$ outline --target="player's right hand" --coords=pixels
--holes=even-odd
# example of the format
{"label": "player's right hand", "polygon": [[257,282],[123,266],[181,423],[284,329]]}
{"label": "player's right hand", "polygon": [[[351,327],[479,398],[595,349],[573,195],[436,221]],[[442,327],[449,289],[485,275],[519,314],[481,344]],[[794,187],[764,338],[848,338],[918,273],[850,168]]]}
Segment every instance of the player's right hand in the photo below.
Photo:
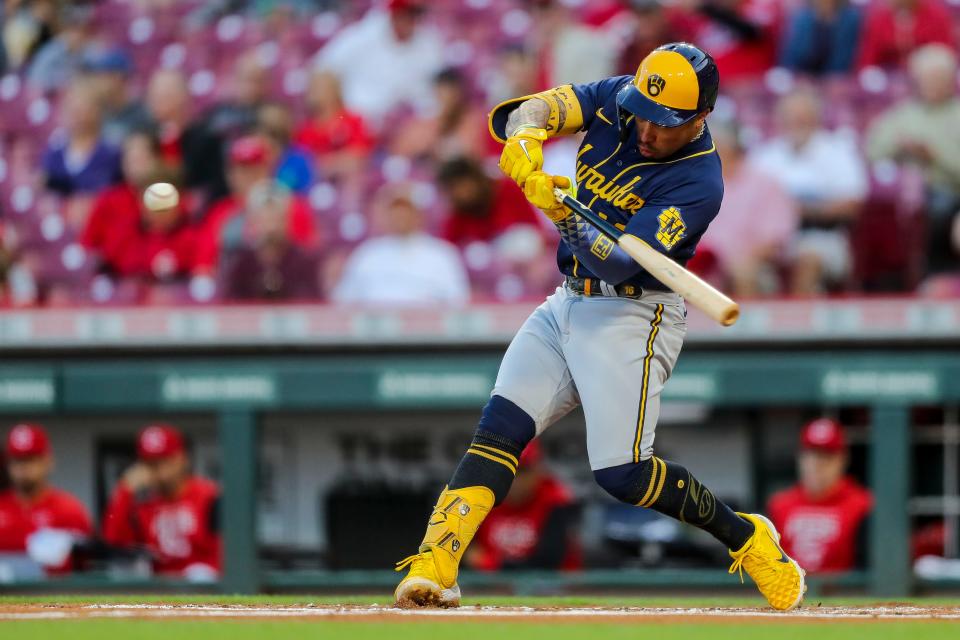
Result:
{"label": "player's right hand", "polygon": [[542,211],[556,223],[566,217],[568,213],[563,204],[558,202],[553,189],[569,190],[572,184],[570,178],[563,176],[555,176],[539,171],[531,174],[523,187],[525,195],[529,202]]}
{"label": "player's right hand", "polygon": [[547,131],[541,128],[529,127],[522,127],[506,140],[499,164],[500,169],[522,188],[531,173],[542,170],[543,158],[542,144],[547,138]]}
{"label": "player's right hand", "polygon": [[149,489],[153,481],[153,475],[149,468],[144,464],[140,462],[136,462],[125,471],[122,477],[122,481],[131,492],[135,494]]}

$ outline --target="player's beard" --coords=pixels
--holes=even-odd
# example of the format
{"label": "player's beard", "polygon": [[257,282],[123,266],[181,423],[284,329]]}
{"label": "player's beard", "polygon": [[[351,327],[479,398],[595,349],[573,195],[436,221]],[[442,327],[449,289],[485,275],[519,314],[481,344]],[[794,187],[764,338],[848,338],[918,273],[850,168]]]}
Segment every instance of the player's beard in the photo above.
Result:
{"label": "player's beard", "polygon": [[170,478],[163,481],[158,480],[155,486],[156,491],[167,498],[173,498],[177,496],[188,478],[188,470],[174,478]]}
{"label": "player's beard", "polygon": [[706,133],[706,124],[704,120],[700,126],[695,135],[677,148],[668,151],[660,152],[656,148],[645,145],[638,140],[637,147],[640,154],[644,157],[653,160],[660,160],[671,156],[676,153],[681,149],[698,140]]}
{"label": "player's beard", "polygon": [[457,209],[462,213],[473,218],[487,218],[491,213],[491,206],[493,199],[493,194],[492,190],[483,193],[474,198],[469,201],[462,201],[456,204]]}
{"label": "player's beard", "polygon": [[642,144],[638,144],[638,150],[641,156],[653,160],[657,159],[658,155],[654,149],[647,147],[641,143]]}
{"label": "player's beard", "polygon": [[43,482],[39,480],[34,480],[19,480],[13,483],[13,487],[16,493],[22,496],[31,498],[36,496],[41,490],[43,486]]}

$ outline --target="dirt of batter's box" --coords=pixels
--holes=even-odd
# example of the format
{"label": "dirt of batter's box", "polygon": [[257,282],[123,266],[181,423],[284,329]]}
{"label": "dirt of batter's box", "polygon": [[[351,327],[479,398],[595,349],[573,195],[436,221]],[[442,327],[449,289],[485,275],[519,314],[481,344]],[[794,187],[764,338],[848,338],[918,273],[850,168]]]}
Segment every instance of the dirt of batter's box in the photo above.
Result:
{"label": "dirt of batter's box", "polygon": [[892,602],[862,607],[807,606],[791,612],[780,613],[767,609],[743,608],[679,608],[663,607],[641,608],[567,607],[465,607],[458,609],[400,609],[380,606],[316,604],[295,606],[287,605],[145,604],[90,605],[57,603],[0,605],[0,620],[23,620],[101,618],[146,619],[215,619],[220,621],[235,620],[340,620],[415,623],[448,619],[452,621],[487,622],[495,619],[504,622],[567,624],[636,624],[655,620],[657,624],[719,623],[724,624],[763,624],[778,620],[815,624],[842,622],[871,623],[893,620],[927,621],[946,620],[960,622],[960,607],[923,606]]}

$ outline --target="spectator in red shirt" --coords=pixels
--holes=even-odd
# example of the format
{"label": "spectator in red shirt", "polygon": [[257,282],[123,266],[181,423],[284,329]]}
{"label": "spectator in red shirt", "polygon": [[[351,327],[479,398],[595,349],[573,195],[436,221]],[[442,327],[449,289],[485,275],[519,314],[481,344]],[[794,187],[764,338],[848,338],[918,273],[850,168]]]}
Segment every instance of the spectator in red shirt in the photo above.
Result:
{"label": "spectator in red shirt", "polygon": [[449,241],[462,247],[474,241],[490,242],[515,225],[530,225],[539,228],[539,221],[537,215],[527,202],[522,192],[510,179],[495,179],[489,176],[478,161],[462,157],[450,160],[439,167],[437,180],[449,203],[449,214],[445,221],[442,236]]}
{"label": "spectator in red shirt", "polygon": [[[197,260],[198,271],[211,271],[216,269],[219,263],[222,250],[241,245],[241,237],[227,232],[242,229],[243,225],[230,224],[235,220],[242,219],[249,206],[251,193],[256,185],[274,183],[279,151],[278,147],[268,144],[262,136],[252,135],[239,138],[231,144],[228,159],[228,178],[230,193],[213,204],[207,213],[201,225]],[[289,235],[293,242],[305,248],[313,248],[317,243],[317,231],[308,205],[302,197],[293,196],[288,199],[289,208],[288,213]]]}
{"label": "spectator in red shirt", "polygon": [[555,270],[548,246],[555,242],[552,229],[546,230],[513,181],[489,176],[477,160],[457,157],[440,166],[437,181],[448,202],[448,212],[440,232],[443,237],[462,249],[467,266],[474,272],[473,285],[478,296],[510,301],[541,294],[555,288]]}
{"label": "spectator in red shirt", "polygon": [[13,427],[7,435],[5,451],[11,487],[0,493],[0,553],[27,554],[36,561],[45,566],[48,573],[66,573],[74,567],[71,553],[73,541],[91,535],[92,531],[91,519],[82,503],[72,495],[50,485],[49,478],[54,462],[48,437],[40,425],[23,423]]}
{"label": "spectator in red shirt", "polygon": [[892,68],[902,68],[911,52],[924,44],[941,43],[955,49],[953,30],[954,23],[946,6],[939,0],[878,0],[871,3],[867,9],[863,27],[859,66],[878,66]]}
{"label": "spectator in red shirt", "polygon": [[689,25],[683,27],[690,39],[712,55],[726,83],[734,83],[738,80],[756,78],[775,65],[777,52],[778,30],[781,19],[779,3],[768,0],[702,0],[693,15],[689,16]]}
{"label": "spectator in red shirt", "polygon": [[343,101],[340,81],[336,75],[329,71],[317,70],[311,76],[305,97],[309,118],[295,134],[294,141],[312,153],[315,157],[319,173],[325,178],[342,182],[359,173],[374,144],[374,140],[363,117],[357,113],[348,110]]}
{"label": "spectator in red shirt", "polygon": [[169,181],[171,176],[163,174],[160,141],[149,133],[141,131],[130,134],[124,141],[122,156],[123,182],[101,193],[94,202],[92,210],[82,235],[82,243],[100,256],[103,271],[119,276],[142,276],[149,272],[148,265],[143,262],[146,257],[141,253],[145,235],[149,228],[150,214],[142,206],[142,192],[151,184],[158,181]]}
{"label": "spectator in red shirt", "polygon": [[153,424],[141,431],[137,440],[138,461],[125,472],[112,495],[103,523],[103,538],[107,544],[125,548],[143,547],[152,554],[154,572],[199,581],[215,580],[221,569],[221,542],[218,515],[219,488],[211,481],[192,474],[182,434],[175,427],[164,424]]}
{"label": "spectator in red shirt", "polygon": [[167,209],[151,210],[141,207],[142,216],[137,233],[126,243],[119,262],[121,272],[129,276],[139,277],[148,282],[167,282],[184,279],[194,272],[198,257],[198,239],[197,230],[189,224],[180,204]]}
{"label": "spectator in red shirt", "polygon": [[576,537],[577,511],[572,493],[562,482],[550,474],[543,463],[541,447],[535,439],[526,448],[520,458],[516,477],[508,495],[500,505],[493,509],[479,530],[465,558],[471,567],[484,571],[495,571],[505,569],[547,569],[576,570],[582,566],[580,545]]}
{"label": "spectator in red shirt", "polygon": [[801,433],[801,449],[798,460],[800,480],[798,484],[771,496],[767,512],[782,535],[781,544],[785,552],[794,558],[809,573],[820,573],[846,571],[861,565],[866,546],[863,539],[865,522],[873,505],[872,494],[852,478],[845,475],[848,463],[847,445],[843,427],[834,420],[822,417],[807,424]]}

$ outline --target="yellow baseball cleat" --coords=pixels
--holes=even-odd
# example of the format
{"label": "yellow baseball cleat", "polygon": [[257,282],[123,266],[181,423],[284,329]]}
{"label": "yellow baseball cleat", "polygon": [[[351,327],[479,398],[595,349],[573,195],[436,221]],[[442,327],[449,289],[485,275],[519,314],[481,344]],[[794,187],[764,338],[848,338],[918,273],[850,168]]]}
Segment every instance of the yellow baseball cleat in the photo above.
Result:
{"label": "yellow baseball cleat", "polygon": [[773,524],[764,515],[739,513],[737,514],[754,524],[756,529],[752,537],[737,551],[729,551],[733,562],[728,573],[740,572],[742,582],[744,569],[754,581],[761,593],[775,610],[787,611],[796,608],[802,601],[806,590],[805,579],[805,571],[783,551],[779,544],[780,536]]}
{"label": "yellow baseball cleat", "polygon": [[397,606],[406,608],[415,606],[426,607],[459,607],[461,592],[456,582],[445,581],[441,576],[441,570],[437,565],[436,558],[430,549],[408,557],[397,563],[396,570],[401,571],[409,567],[409,572],[395,590],[395,601]]}
{"label": "yellow baseball cleat", "polygon": [[419,606],[456,607],[460,604],[460,590],[456,582],[459,563],[466,548],[494,502],[494,495],[488,488],[479,486],[452,490],[447,489],[441,494],[431,516],[426,533],[417,553],[397,563],[396,571],[410,570],[395,590],[396,606],[405,607]]}

